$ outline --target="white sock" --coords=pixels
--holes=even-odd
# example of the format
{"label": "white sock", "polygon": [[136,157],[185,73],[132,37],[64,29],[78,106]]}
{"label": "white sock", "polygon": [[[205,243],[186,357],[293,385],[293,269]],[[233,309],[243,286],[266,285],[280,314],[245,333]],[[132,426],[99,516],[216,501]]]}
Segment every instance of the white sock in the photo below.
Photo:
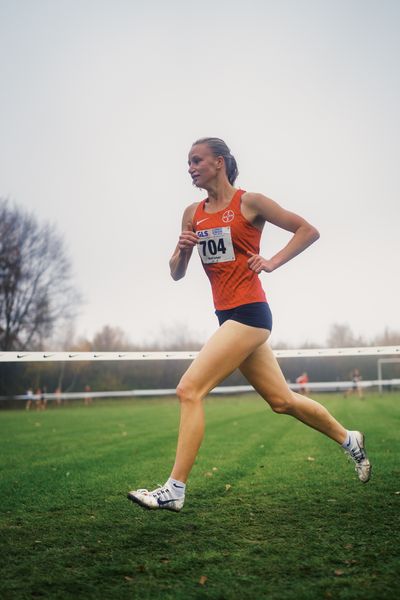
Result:
{"label": "white sock", "polygon": [[346,434],[346,438],[344,442],[343,441],[342,446],[346,451],[350,451],[352,448],[354,444],[355,446],[354,441],[353,432],[351,431],[347,431]]}
{"label": "white sock", "polygon": [[166,484],[172,491],[173,489],[173,495],[177,497],[177,498],[181,498],[185,496],[185,491],[186,487],[185,483],[182,482],[174,479],[170,477],[167,481]]}

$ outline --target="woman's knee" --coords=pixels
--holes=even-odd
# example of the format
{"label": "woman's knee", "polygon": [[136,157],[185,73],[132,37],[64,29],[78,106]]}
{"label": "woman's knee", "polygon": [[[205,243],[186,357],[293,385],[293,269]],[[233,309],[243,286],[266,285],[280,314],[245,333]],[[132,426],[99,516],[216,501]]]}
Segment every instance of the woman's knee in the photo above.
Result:
{"label": "woman's knee", "polygon": [[176,393],[181,403],[193,403],[201,401],[201,397],[197,390],[195,385],[187,379],[182,378],[178,385],[176,389]]}
{"label": "woman's knee", "polygon": [[290,393],[283,395],[278,394],[276,395],[270,395],[267,399],[267,401],[274,412],[280,414],[293,414],[294,400],[294,396]]}

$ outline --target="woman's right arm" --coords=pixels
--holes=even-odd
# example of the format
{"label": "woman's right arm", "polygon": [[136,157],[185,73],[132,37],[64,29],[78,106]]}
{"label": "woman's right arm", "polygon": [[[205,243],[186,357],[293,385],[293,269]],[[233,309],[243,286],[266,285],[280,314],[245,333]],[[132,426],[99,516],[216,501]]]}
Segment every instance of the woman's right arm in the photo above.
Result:
{"label": "woman's right arm", "polygon": [[193,230],[193,218],[197,203],[195,203],[185,209],[182,220],[182,228],[176,248],[169,262],[170,270],[172,278],[176,281],[184,277],[186,273],[187,267],[192,254],[193,248],[198,242],[198,238],[196,234]]}

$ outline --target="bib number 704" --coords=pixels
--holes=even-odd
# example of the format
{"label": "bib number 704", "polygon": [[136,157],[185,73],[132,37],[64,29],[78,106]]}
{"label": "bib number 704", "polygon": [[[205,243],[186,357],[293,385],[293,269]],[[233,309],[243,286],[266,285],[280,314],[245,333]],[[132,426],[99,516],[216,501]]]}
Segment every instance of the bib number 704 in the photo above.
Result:
{"label": "bib number 704", "polygon": [[208,252],[211,256],[216,256],[218,253],[225,254],[227,250],[223,238],[219,238],[217,242],[213,239],[203,240],[200,241],[200,245],[202,248],[202,254],[205,258]]}

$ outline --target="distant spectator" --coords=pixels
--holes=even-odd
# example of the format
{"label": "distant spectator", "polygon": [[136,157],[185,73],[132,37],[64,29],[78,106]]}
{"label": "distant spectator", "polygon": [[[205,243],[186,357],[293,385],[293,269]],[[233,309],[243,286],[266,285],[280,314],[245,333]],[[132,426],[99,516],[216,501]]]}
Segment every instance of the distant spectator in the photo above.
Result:
{"label": "distant spectator", "polygon": [[92,404],[93,400],[93,399],[90,393],[91,392],[91,388],[90,385],[86,385],[85,388],[84,404],[87,405],[88,405]]}
{"label": "distant spectator", "polygon": [[35,393],[34,397],[36,406],[36,410],[45,410],[46,406],[45,392],[46,388],[41,389],[43,388],[38,387],[35,392]]}
{"label": "distant spectator", "polygon": [[300,384],[299,393],[307,395],[309,392],[307,384],[309,383],[309,378],[307,372],[303,372],[296,380],[296,383]]}
{"label": "distant spectator", "polygon": [[30,387],[26,392],[27,401],[25,406],[26,410],[30,410],[32,403],[34,400],[34,396],[33,391]]}
{"label": "distant spectator", "polygon": [[352,387],[345,392],[345,397],[349,396],[347,395],[357,394],[360,399],[364,399],[363,391],[361,383],[362,377],[360,373],[359,369],[356,368],[351,371],[350,377],[352,382]]}
{"label": "distant spectator", "polygon": [[55,393],[55,401],[58,406],[60,406],[62,403],[62,398],[61,396],[62,392],[61,387],[57,387],[55,390],[54,395]]}
{"label": "distant spectator", "polygon": [[46,386],[43,386],[42,390],[41,388],[40,399],[40,408],[41,410],[45,410],[47,407],[47,399],[46,394],[47,390]]}

